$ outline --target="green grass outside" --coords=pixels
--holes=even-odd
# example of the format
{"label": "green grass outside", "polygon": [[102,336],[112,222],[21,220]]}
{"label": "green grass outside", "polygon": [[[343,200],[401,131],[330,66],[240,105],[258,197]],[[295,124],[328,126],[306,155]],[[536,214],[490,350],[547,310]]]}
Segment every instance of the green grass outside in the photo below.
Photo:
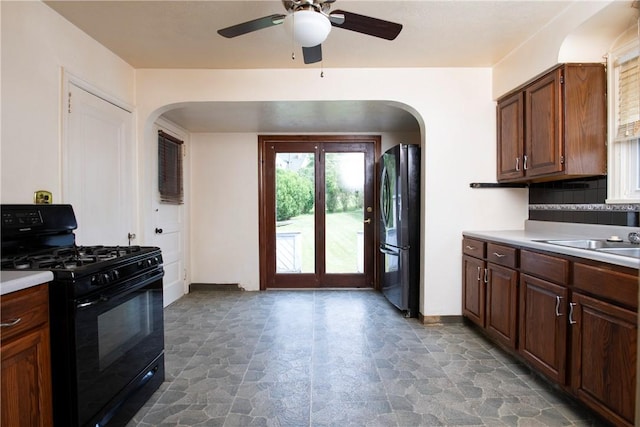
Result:
{"label": "green grass outside", "polygon": [[[357,272],[358,253],[357,248],[357,233],[363,231],[363,210],[356,210],[347,212],[331,213],[326,215],[326,253],[327,273],[353,273]],[[292,218],[283,225],[276,228],[276,232],[300,232],[302,237],[302,273],[311,273],[315,272],[314,259],[314,214],[308,214]]]}

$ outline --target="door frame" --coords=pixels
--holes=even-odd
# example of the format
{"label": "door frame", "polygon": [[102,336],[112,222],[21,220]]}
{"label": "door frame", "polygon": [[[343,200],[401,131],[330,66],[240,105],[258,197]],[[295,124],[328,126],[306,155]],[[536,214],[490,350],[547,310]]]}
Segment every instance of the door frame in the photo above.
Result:
{"label": "door frame", "polygon": [[268,169],[266,164],[267,152],[270,143],[279,142],[291,143],[300,142],[308,143],[312,142],[325,143],[373,143],[374,148],[372,196],[372,200],[371,225],[373,229],[372,242],[373,248],[371,266],[372,289],[377,289],[379,281],[379,259],[376,249],[379,245],[378,226],[378,168],[381,146],[381,135],[356,134],[338,135],[306,135],[258,135],[258,174],[259,208],[259,260],[260,290],[268,289],[267,285],[269,261],[268,256],[269,251],[267,245],[270,240],[268,234],[270,229],[267,223],[268,218],[272,217],[267,210],[268,203],[266,198],[269,192],[266,186]]}

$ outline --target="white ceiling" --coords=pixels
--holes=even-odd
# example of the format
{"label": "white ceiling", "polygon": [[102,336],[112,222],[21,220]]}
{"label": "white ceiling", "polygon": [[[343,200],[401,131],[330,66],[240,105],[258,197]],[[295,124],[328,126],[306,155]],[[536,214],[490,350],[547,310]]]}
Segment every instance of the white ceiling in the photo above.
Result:
{"label": "white ceiling", "polygon": [[[146,1],[53,0],[45,3],[135,68],[193,68],[216,69],[293,68],[309,67],[340,68],[381,67],[491,67],[549,23],[574,1],[478,0],[424,0],[406,1],[336,0],[331,10],[339,9],[400,23],[404,29],[393,42],[334,27],[323,45],[323,63],[304,65],[300,48],[294,48],[284,24],[230,39],[223,38],[216,33],[218,29],[272,14],[286,12],[281,2],[276,0],[232,1],[205,0],[193,1]],[[307,132],[312,122],[315,132],[327,131],[340,132],[370,129],[375,123],[376,131],[417,130],[417,124],[410,114],[389,105],[357,102],[333,103],[256,103],[235,104],[205,103],[191,105],[166,113],[165,117],[192,131],[208,131],[233,128],[237,131],[280,132]],[[292,61],[292,49],[297,57]],[[627,8],[631,1],[624,1]]]}
{"label": "white ceiling", "polygon": [[[296,48],[296,60],[291,60],[292,42],[283,24],[231,39],[224,38],[216,33],[218,29],[272,14],[287,12],[278,0],[246,1],[66,1],[46,2],[70,21],[136,68],[286,68],[309,67],[303,64],[300,49]],[[403,30],[393,42],[334,27],[323,47],[324,67],[490,67],[550,21],[571,2],[566,1],[390,1],[338,0],[331,7],[403,24]]]}

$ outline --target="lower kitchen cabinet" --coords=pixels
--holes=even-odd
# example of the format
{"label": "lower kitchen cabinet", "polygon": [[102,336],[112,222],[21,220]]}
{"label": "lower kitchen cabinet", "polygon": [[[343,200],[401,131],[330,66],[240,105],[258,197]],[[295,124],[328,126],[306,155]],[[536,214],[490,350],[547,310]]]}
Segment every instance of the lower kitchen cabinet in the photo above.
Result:
{"label": "lower kitchen cabinet", "polygon": [[566,308],[569,292],[567,288],[523,273],[520,282],[519,352],[533,366],[551,379],[560,384],[564,384],[566,380],[567,342],[567,317]]}
{"label": "lower kitchen cabinet", "polygon": [[487,276],[486,295],[486,323],[485,327],[488,334],[506,346],[514,349],[516,348],[517,326],[517,300],[518,274],[516,270],[491,263],[487,265],[488,272]]}
{"label": "lower kitchen cabinet", "polygon": [[569,261],[558,257],[521,249],[520,262],[521,269],[520,290],[519,353],[534,367],[554,381],[562,385],[566,384],[566,377],[568,341],[567,331],[568,327],[567,316],[569,293],[567,286],[569,278]]}
{"label": "lower kitchen cabinet", "polygon": [[0,303],[1,325],[0,361],[1,427],[41,426],[46,427],[52,426],[52,407],[50,353],[48,310],[48,289],[46,284],[3,295]]}
{"label": "lower kitchen cabinet", "polygon": [[542,374],[614,425],[628,427],[634,426],[637,373],[638,296],[638,270],[545,252],[539,252],[523,247],[511,247],[464,236],[463,249],[463,316],[480,326],[487,336],[522,359],[533,369]]}
{"label": "lower kitchen cabinet", "polygon": [[580,400],[618,425],[634,426],[634,415],[636,380],[637,336],[637,314],[633,312],[579,293],[574,293],[572,297],[570,318],[572,333],[572,388]]}
{"label": "lower kitchen cabinet", "polygon": [[484,279],[486,274],[485,269],[485,261],[466,255],[463,258],[463,312],[466,317],[481,327],[485,327],[485,284]]}
{"label": "lower kitchen cabinet", "polygon": [[517,341],[517,298],[518,272],[514,268],[517,263],[517,253],[515,249],[506,246],[465,238],[463,242],[463,315],[484,329],[492,337],[508,348],[516,349]]}

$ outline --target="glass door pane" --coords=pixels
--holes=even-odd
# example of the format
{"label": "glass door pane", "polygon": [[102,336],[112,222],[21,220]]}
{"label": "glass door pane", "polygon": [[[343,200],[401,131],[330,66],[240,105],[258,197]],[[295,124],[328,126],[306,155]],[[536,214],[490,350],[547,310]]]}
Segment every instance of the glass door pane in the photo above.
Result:
{"label": "glass door pane", "polygon": [[276,153],[276,213],[275,217],[276,243],[276,273],[315,273],[315,223],[314,219],[315,197],[314,153]]}
{"label": "glass door pane", "polygon": [[326,273],[364,273],[364,183],[365,153],[359,152],[337,152],[325,154],[325,244],[325,255]]}

